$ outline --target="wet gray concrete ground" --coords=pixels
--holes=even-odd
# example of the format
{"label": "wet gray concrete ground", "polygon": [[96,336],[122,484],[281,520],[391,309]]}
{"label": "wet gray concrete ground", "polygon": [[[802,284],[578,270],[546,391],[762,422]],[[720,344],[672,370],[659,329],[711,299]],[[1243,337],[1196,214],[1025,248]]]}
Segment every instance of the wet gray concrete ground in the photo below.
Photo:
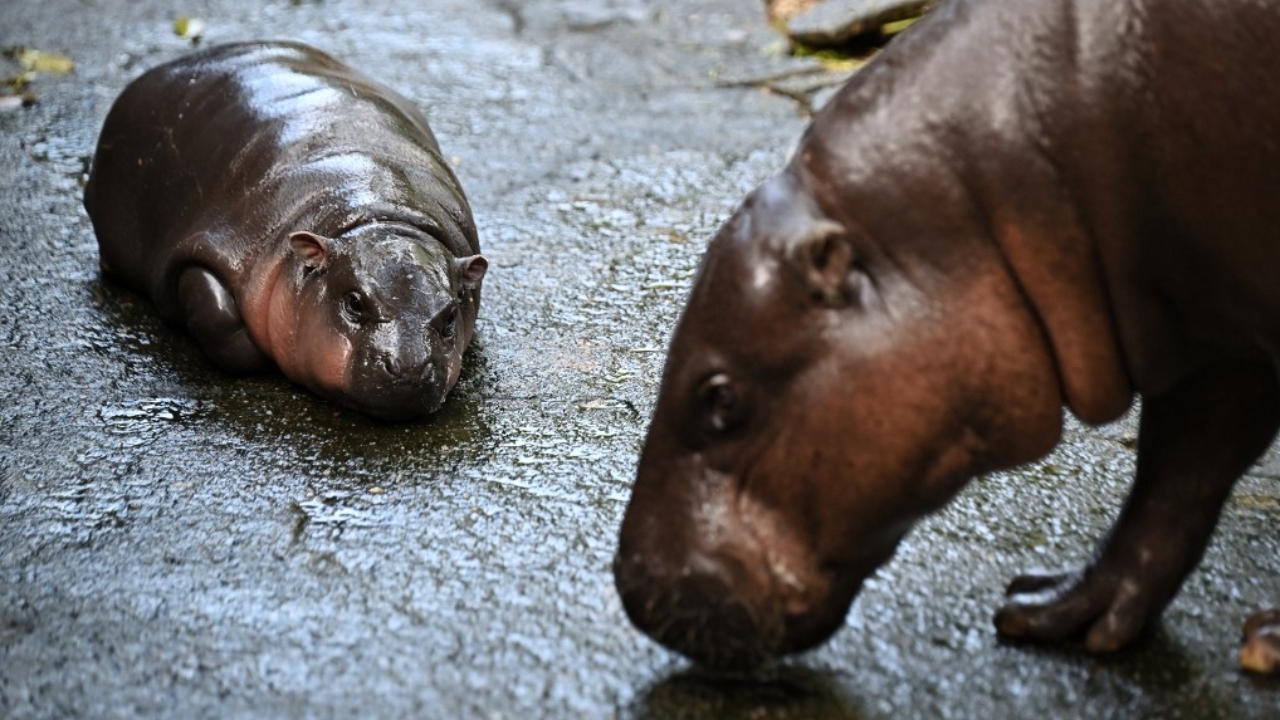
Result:
{"label": "wet gray concrete ground", "polygon": [[[1115,657],[1001,645],[988,620],[1005,581],[1018,569],[1080,561],[1116,511],[1134,463],[1122,441],[1131,423],[1090,432],[1072,426],[1062,450],[1033,467],[980,480],[942,515],[922,525],[866,589],[834,641],[749,683],[707,679],[633,630],[621,612],[608,569],[669,332],[703,245],[744,193],[779,165],[804,123],[793,100],[722,82],[778,72],[797,63],[768,52],[778,37],[761,23],[762,4],[737,0],[297,0],[0,0],[0,46],[22,44],[73,56],[75,73],[37,79],[38,105],[0,116],[0,697],[0,717],[857,718],[1115,717],[1254,718],[1280,717],[1280,684],[1243,677],[1234,666],[1238,624],[1253,607],[1280,600],[1280,462],[1266,462],[1239,487],[1208,556],[1148,642]],[[142,299],[98,277],[96,244],[79,198],[87,160],[109,103],[131,77],[189,47],[170,30],[179,14],[204,18],[208,42],[286,36],[315,44],[392,84],[425,108],[472,201],[490,266],[476,345],[461,384],[442,415],[425,424],[384,427],[340,411],[275,377],[233,379],[213,371],[191,342],[164,327]]]}

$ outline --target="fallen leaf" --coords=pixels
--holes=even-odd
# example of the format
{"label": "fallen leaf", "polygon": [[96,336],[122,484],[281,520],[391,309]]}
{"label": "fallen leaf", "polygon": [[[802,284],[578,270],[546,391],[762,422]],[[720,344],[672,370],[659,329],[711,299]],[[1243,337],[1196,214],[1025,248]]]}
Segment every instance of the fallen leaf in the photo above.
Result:
{"label": "fallen leaf", "polygon": [[195,41],[203,35],[206,25],[202,19],[182,16],[176,19],[174,25],[174,31],[178,36]]}
{"label": "fallen leaf", "polygon": [[913,17],[887,23],[883,25],[880,29],[881,34],[885,36],[889,36],[897,34],[914,24],[923,17]]}
{"label": "fallen leaf", "polygon": [[68,57],[60,54],[46,52],[32,48],[21,47],[14,50],[13,56],[22,67],[28,71],[61,74],[70,73],[74,68],[74,61]]}

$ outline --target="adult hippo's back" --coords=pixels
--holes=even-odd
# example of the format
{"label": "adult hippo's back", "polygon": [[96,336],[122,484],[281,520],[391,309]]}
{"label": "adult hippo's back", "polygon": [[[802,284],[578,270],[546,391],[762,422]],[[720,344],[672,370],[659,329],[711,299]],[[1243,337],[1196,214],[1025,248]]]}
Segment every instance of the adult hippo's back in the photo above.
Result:
{"label": "adult hippo's back", "polygon": [[[837,629],[864,579],[886,560],[915,521],[945,504],[975,475],[1036,459],[1058,443],[1064,405],[1087,423],[1118,418],[1138,392],[1143,396],[1136,481],[1119,518],[1087,566],[1076,572],[1016,579],[996,624],[1006,635],[1050,642],[1079,634],[1095,652],[1122,648],[1158,617],[1201,556],[1234,482],[1272,441],[1280,420],[1280,90],[1280,5],[1239,0],[949,0],[898,39],[848,83],[814,119],[786,168],[755,191],[711,242],[676,330],[621,535],[614,572],[629,617],[659,641],[710,665],[743,665],[817,645]],[[1254,669],[1275,669],[1280,656],[1278,616],[1258,614],[1242,659]]]}
{"label": "adult hippo's back", "polygon": [[437,410],[458,378],[463,354],[472,336],[485,268],[467,200],[422,114],[399,94],[312,47],[288,42],[250,42],[212,47],[152,69],[129,85],[111,108],[100,137],[84,198],[97,235],[103,269],[151,298],[165,320],[186,328],[216,364],[233,373],[278,367],[287,377],[338,403],[385,420],[413,419]]}

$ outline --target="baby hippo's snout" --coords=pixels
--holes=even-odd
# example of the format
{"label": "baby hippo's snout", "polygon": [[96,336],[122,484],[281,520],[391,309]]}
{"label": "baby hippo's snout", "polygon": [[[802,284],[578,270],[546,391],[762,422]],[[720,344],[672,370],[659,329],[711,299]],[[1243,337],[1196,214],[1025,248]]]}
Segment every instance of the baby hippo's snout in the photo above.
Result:
{"label": "baby hippo's snout", "polygon": [[389,324],[379,329],[363,362],[358,358],[351,370],[352,396],[364,399],[367,404],[365,411],[383,420],[403,420],[421,417],[439,409],[456,379],[457,368],[460,364],[460,351],[429,324],[421,324],[411,330],[404,324]]}
{"label": "baby hippo's snout", "polygon": [[432,337],[427,336],[419,343],[406,343],[402,347],[389,350],[381,358],[382,369],[386,374],[390,383],[414,385],[419,386],[435,382],[437,375],[437,364],[433,360],[443,356],[441,350],[433,347]]}

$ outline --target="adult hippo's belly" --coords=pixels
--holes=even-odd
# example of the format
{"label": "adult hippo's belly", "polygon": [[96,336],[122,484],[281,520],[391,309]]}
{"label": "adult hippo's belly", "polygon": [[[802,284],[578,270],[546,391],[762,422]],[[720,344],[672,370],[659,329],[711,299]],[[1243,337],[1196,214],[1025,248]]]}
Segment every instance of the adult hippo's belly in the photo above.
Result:
{"label": "adult hippo's belly", "polygon": [[215,46],[152,69],[130,84],[112,106],[102,130],[85,193],[85,204],[98,238],[103,269],[149,297],[166,320],[188,330],[217,365],[233,373],[279,368],[287,377],[338,403],[384,420],[416,419],[438,409],[458,379],[463,354],[472,337],[487,262],[481,254],[468,202],[422,114],[402,96],[312,47],[288,42],[257,42]]}
{"label": "adult hippo's belly", "polygon": [[[1162,613],[1202,554],[1233,483],[1270,443],[1280,422],[1277,364],[1280,352],[1280,90],[1272,78],[1280,68],[1280,10],[1251,3],[1201,0],[1030,0],[1014,3],[951,0],[904,34],[846,85],[814,120],[785,169],[753,192],[710,244],[674,335],[615,560],[616,583],[629,618],[658,641],[708,666],[741,667],[820,644],[838,628],[864,579],[888,559],[915,521],[945,504],[975,475],[1033,460],[1056,446],[1064,406],[1088,423],[1110,422],[1142,394],[1137,480],[1118,519],[1088,566],[1076,572],[1016,578],[995,623],[1005,635],[1047,642],[1080,635],[1095,652],[1125,647]],[[1246,665],[1265,671],[1276,668],[1278,616],[1261,614],[1247,628]]]}

